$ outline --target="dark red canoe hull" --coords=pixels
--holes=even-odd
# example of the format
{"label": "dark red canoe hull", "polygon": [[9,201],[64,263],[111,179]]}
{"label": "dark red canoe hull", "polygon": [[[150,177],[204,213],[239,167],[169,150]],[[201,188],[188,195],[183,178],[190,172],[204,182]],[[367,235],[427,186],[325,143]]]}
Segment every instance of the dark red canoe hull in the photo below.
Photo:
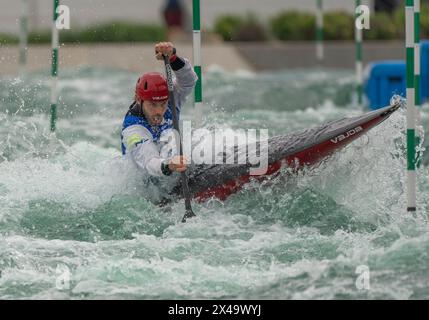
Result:
{"label": "dark red canoe hull", "polygon": [[[192,196],[198,201],[204,201],[213,197],[223,200],[242,189],[242,187],[252,179],[262,180],[276,173],[284,166],[297,170],[317,164],[363,135],[386,119],[401,106],[402,101],[398,101],[393,105],[352,118],[347,118],[329,122],[318,127],[306,130],[298,133],[270,138],[268,142],[268,151],[269,155],[268,168],[264,175],[252,176],[249,171],[250,165],[231,165],[221,164],[209,166],[200,166],[190,171],[189,178],[189,185]],[[180,187],[176,187],[173,193],[177,195],[181,193]]]}

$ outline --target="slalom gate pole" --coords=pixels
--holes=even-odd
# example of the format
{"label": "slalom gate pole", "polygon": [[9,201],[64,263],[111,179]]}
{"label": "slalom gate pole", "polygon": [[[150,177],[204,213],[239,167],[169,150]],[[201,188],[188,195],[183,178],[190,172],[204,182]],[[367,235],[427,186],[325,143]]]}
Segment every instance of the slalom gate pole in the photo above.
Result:
{"label": "slalom gate pole", "polygon": [[317,4],[316,23],[316,56],[318,61],[321,62],[324,58],[323,34],[323,0],[317,0]]}
{"label": "slalom gate pole", "polygon": [[[363,102],[363,73],[362,52],[363,30],[359,28],[358,29],[355,22],[355,34],[356,56],[355,62],[356,74],[356,80],[357,84],[356,87],[357,93],[358,105],[361,106]],[[356,0],[356,8],[358,8],[361,4],[361,0]],[[356,16],[355,15],[356,19],[359,13],[355,12]]]}
{"label": "slalom gate pole", "polygon": [[195,88],[195,97],[194,101],[195,117],[196,126],[200,127],[202,123],[202,79],[201,56],[201,13],[200,0],[193,0],[193,61],[195,73],[197,74],[198,78]]}
{"label": "slalom gate pole", "polygon": [[[414,73],[415,89],[416,122],[416,126],[419,127],[421,122],[420,118],[421,92],[421,63],[420,32],[420,6],[421,0],[414,0],[414,18],[415,40],[414,38],[415,44],[414,48],[415,52],[415,69]],[[416,154],[416,167],[418,168],[420,164],[420,154]],[[416,135],[416,146],[420,146],[420,135],[418,132]]]}
{"label": "slalom gate pole", "polygon": [[28,40],[28,21],[29,7],[28,0],[22,0],[22,13],[20,19],[20,42],[19,59],[19,63],[20,75],[24,75],[27,62]]}
{"label": "slalom gate pole", "polygon": [[50,126],[51,132],[54,132],[56,128],[57,112],[57,94],[58,96],[57,90],[58,90],[57,86],[58,78],[57,80],[58,74],[58,59],[59,37],[59,32],[56,26],[56,22],[58,17],[57,9],[59,5],[59,0],[53,0],[53,7],[52,40],[52,44],[51,67],[51,79],[52,83],[51,92],[51,106],[50,111],[51,117]]}
{"label": "slalom gate pole", "polygon": [[405,12],[406,16],[406,53],[407,75],[407,87],[406,91],[407,101],[407,212],[416,212],[416,174],[415,170],[416,166],[415,159],[416,161],[415,134],[416,117],[415,104],[416,100],[415,83],[415,28],[414,5],[414,0],[406,0]]}

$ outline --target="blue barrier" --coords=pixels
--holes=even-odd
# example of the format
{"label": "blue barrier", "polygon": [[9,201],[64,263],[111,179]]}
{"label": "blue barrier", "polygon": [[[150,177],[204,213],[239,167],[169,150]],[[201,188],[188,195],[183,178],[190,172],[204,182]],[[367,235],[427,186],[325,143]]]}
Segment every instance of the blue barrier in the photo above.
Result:
{"label": "blue barrier", "polygon": [[391,97],[395,94],[397,94],[405,97],[406,93],[406,64],[402,61],[380,61],[382,62],[373,63],[368,66],[367,75],[367,79],[364,88],[367,97],[369,101],[369,107],[374,110],[385,106],[389,105]]}
{"label": "blue barrier", "polygon": [[422,41],[421,44],[421,96],[422,102],[428,102],[429,100],[429,41]]}
{"label": "blue barrier", "polygon": [[[369,107],[374,110],[385,106],[389,104],[390,99],[394,94],[398,94],[404,97],[406,96],[406,63],[403,61],[398,61],[381,61],[371,63],[366,71],[366,80],[364,86],[364,90],[369,102]],[[420,90],[422,103],[429,101],[429,41],[427,40],[421,42],[421,85]]]}

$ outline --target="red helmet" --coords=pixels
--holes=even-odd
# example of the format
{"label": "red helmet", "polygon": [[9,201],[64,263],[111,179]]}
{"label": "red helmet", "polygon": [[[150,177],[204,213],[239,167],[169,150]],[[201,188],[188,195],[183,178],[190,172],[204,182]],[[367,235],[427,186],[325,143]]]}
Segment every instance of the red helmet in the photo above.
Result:
{"label": "red helmet", "polygon": [[154,72],[152,73],[147,73],[140,77],[137,82],[136,87],[136,97],[143,100],[148,101],[164,101],[168,100],[168,96],[169,92],[168,91],[167,80],[163,75],[159,73]]}

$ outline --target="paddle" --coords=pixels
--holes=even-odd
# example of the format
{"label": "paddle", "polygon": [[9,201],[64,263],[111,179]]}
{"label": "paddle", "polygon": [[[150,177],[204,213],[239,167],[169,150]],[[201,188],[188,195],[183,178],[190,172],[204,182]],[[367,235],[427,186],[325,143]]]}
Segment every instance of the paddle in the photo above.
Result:
{"label": "paddle", "polygon": [[[178,132],[178,137],[176,137],[176,141],[179,145],[179,151],[181,157],[183,154],[183,150],[180,136],[180,132],[179,127],[176,110],[176,106],[174,94],[174,88],[172,76],[172,71],[169,59],[169,56],[163,55],[166,71],[167,81],[168,85],[169,97],[170,105],[172,106],[173,122],[173,128]],[[182,220],[183,224],[189,218],[196,216],[193,211],[191,205],[191,199],[186,172],[181,172],[181,176],[183,193],[185,198],[185,208],[186,212]]]}

